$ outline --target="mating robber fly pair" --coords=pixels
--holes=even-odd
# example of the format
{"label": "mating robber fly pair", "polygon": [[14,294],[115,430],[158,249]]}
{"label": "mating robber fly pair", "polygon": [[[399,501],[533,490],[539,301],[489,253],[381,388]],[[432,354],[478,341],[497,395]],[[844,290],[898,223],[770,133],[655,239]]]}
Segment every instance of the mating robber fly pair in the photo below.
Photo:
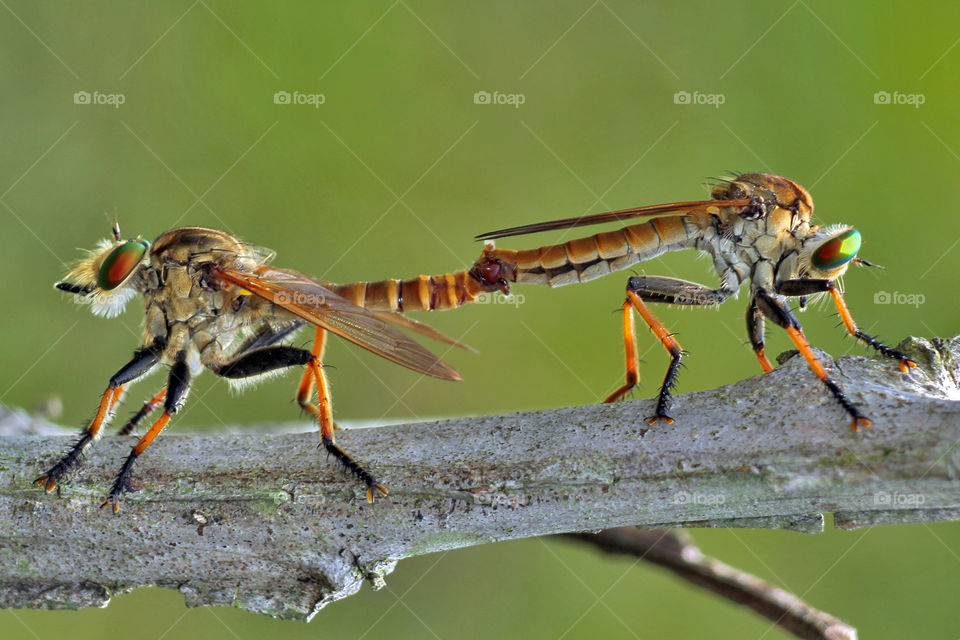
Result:
{"label": "mating robber fly pair", "polygon": [[[650,313],[647,302],[713,307],[736,295],[747,279],[751,284],[746,320],[748,338],[765,373],[773,369],[764,352],[765,320],[784,328],[811,369],[851,418],[854,431],[871,423],[818,362],[787,300],[829,293],[849,334],[895,361],[903,373],[916,363],[856,328],[836,282],[852,262],[870,265],[857,257],[861,236],[852,226],[812,226],[813,201],[805,189],[789,179],[769,174],[750,173],[719,181],[708,200],[656,205],[515,227],[477,236],[484,240],[647,217],[651,220],[563,243],[522,251],[495,248],[490,242],[469,270],[405,280],[335,284],[271,265],[272,253],[245,243],[221,231],[194,227],[171,229],[151,243],[141,239],[124,240],[115,225],[112,239],[104,240],[55,287],[90,305],[94,313],[113,317],[139,292],[145,299],[144,341],[130,360],[111,377],[94,416],[70,451],[35,482],[49,493],[68,480],[86,450],[99,438],[129,386],[161,364],[170,365],[166,382],[120,430],[126,435],[162,404],[162,413],[133,447],[103,504],[118,512],[121,495],[128,489],[133,464],[185,403],[192,379],[204,369],[235,382],[248,381],[290,367],[303,367],[296,401],[319,423],[321,446],[366,486],[367,501],[388,490],[335,442],[331,402],[322,357],[329,332],[407,368],[444,380],[461,380],[458,373],[399,329],[463,346],[402,312],[454,309],[497,290],[507,293],[513,284],[545,284],[553,287],[590,280],[672,251],[695,249],[710,255],[721,284],[715,288],[679,279],[655,276],[629,277],[622,312],[627,380],[605,402],[619,401],[639,382],[633,312],[638,312],[671,357],[658,397],[655,412],[646,422],[674,422],[667,412],[683,351],[671,333]],[[313,325],[315,336],[310,350],[283,343],[305,325]]]}

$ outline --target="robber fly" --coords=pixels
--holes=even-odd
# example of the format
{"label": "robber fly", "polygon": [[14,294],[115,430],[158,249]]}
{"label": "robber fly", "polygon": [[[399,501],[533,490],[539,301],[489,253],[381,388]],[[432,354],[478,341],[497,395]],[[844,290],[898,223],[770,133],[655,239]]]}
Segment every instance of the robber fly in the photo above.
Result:
{"label": "robber fly", "polygon": [[[408,279],[338,285],[270,265],[273,252],[251,246],[221,231],[196,227],[178,228],[163,233],[152,244],[140,238],[125,241],[115,225],[112,239],[103,240],[55,288],[76,295],[76,301],[89,304],[95,314],[114,317],[138,292],[145,300],[144,340],[131,359],[111,377],[94,416],[66,455],[35,481],[49,493],[63,484],[110,420],[128,386],[162,364],[170,366],[165,385],[120,430],[126,435],[162,404],[164,411],[133,447],[103,504],[118,512],[122,494],[129,489],[132,466],[186,401],[192,379],[205,368],[233,382],[245,382],[286,368],[304,367],[296,400],[319,424],[322,447],[366,486],[367,500],[372,502],[375,492],[386,496],[387,488],[335,443],[331,401],[322,361],[328,332],[412,370],[444,380],[461,380],[459,373],[396,328],[400,327],[457,346],[464,346],[399,312],[449,309],[470,302],[480,294],[496,290],[499,285],[487,285],[479,275],[465,271]],[[308,323],[316,327],[311,351],[281,343]]]}
{"label": "robber fly", "polygon": [[785,329],[812,370],[852,419],[853,431],[871,424],[829,375],[812,350],[794,313],[787,304],[788,298],[799,297],[803,305],[807,297],[829,293],[849,334],[897,362],[904,373],[917,364],[899,351],[888,347],[858,328],[843,299],[837,280],[852,262],[873,266],[857,257],[861,242],[860,233],[849,225],[813,226],[810,222],[814,206],[810,194],[794,181],[771,174],[750,173],[723,180],[712,189],[711,200],[656,205],[514,227],[477,236],[483,240],[653,216],[652,220],[560,244],[522,251],[495,248],[490,243],[472,270],[488,286],[498,285],[506,293],[512,283],[546,284],[553,287],[591,280],[673,250],[696,249],[711,256],[721,284],[716,288],[674,278],[655,276],[629,277],[621,315],[626,354],[626,382],[605,399],[611,403],[624,397],[638,382],[633,310],[637,311],[670,355],[670,363],[659,391],[655,414],[646,421],[674,423],[667,413],[683,352],[676,339],[646,306],[649,302],[713,307],[736,295],[749,278],[750,298],[746,314],[747,334],[764,373],[773,369],[764,352],[765,319]]}

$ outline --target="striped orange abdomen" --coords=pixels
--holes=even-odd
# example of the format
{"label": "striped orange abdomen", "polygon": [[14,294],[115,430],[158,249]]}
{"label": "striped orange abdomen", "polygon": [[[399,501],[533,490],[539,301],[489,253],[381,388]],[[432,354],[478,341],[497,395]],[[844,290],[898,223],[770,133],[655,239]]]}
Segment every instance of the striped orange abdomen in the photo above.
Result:
{"label": "striped orange abdomen", "polygon": [[694,245],[699,230],[686,215],[674,215],[657,218],[620,229],[530,250],[493,249],[485,253],[486,257],[500,260],[505,264],[515,266],[517,283],[545,284],[553,287],[591,280],[615,271],[624,269],[638,262],[650,259],[668,251],[684,249]]}
{"label": "striped orange abdomen", "polygon": [[423,275],[404,280],[391,279],[375,282],[360,282],[341,285],[331,285],[331,290],[357,305],[372,311],[381,312],[426,311],[452,309],[474,301],[476,297],[491,288],[483,285],[466,271],[431,276]]}

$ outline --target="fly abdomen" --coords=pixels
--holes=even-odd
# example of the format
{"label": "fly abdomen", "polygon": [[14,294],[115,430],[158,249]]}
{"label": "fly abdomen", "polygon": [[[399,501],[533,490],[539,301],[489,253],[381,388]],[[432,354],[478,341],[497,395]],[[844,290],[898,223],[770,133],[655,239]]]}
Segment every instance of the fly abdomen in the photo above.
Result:
{"label": "fly abdomen", "polygon": [[494,249],[486,254],[516,268],[516,283],[544,284],[554,287],[592,280],[614,271],[622,270],[638,262],[653,258],[665,252],[689,247],[695,241],[697,230],[693,225],[687,222],[685,214],[658,218],[619,229],[569,241],[565,243],[544,246],[537,249],[519,251],[502,249]]}
{"label": "fly abdomen", "polygon": [[462,270],[456,272],[430,276],[422,275],[404,280],[391,279],[374,282],[361,282],[332,286],[333,291],[355,304],[371,311],[382,312],[430,311],[453,309],[474,301],[479,294],[491,290],[466,271]]}

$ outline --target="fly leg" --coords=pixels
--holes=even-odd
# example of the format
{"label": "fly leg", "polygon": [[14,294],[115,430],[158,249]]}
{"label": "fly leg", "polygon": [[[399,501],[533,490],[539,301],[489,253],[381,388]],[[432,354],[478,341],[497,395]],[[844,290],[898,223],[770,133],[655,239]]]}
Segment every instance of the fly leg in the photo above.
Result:
{"label": "fly leg", "polygon": [[727,287],[714,290],[699,284],[673,278],[650,276],[641,276],[628,279],[626,299],[622,306],[624,339],[626,358],[626,382],[606,398],[604,402],[614,402],[620,399],[636,385],[639,379],[638,375],[633,310],[638,312],[670,355],[671,360],[659,392],[655,415],[647,419],[647,424],[652,425],[660,419],[671,425],[675,420],[667,414],[671,398],[671,389],[675,385],[680,363],[684,353],[679,344],[660,321],[651,313],[644,301],[682,305],[711,306],[719,305],[734,292]]}
{"label": "fly leg", "polygon": [[764,351],[765,321],[764,316],[758,307],[756,298],[752,298],[746,314],[746,320],[748,337],[757,357],[761,367],[766,374],[770,372],[774,369],[766,356]]}
{"label": "fly leg", "polygon": [[833,281],[817,279],[798,279],[781,282],[777,289],[781,295],[794,296],[804,296],[822,292],[830,292],[839,315],[849,334],[865,344],[871,347],[884,356],[897,360],[900,371],[906,373],[918,364],[898,350],[888,347],[875,338],[860,330],[853,319],[839,289]]}
{"label": "fly leg", "polygon": [[[224,362],[207,365],[217,375],[231,379],[241,379],[259,376],[276,370],[293,366],[306,366],[298,389],[297,400],[301,407],[318,421],[321,431],[321,445],[355,476],[367,485],[367,499],[372,502],[374,489],[386,496],[387,489],[349,455],[334,442],[334,426],[328,387],[321,361],[327,332],[318,328],[312,351],[286,345],[258,346],[252,349],[242,348],[238,354]],[[315,382],[318,392],[318,404],[310,402]],[[251,343],[255,345],[263,345],[265,340],[261,339]],[[285,332],[269,341],[278,340],[290,332]]]}
{"label": "fly leg", "polygon": [[110,505],[114,513],[119,513],[120,499],[123,493],[130,489],[129,482],[134,462],[147,448],[165,427],[173,415],[182,408],[190,388],[190,372],[185,358],[185,354],[181,353],[171,367],[166,387],[166,393],[164,401],[164,411],[132,449],[116,478],[108,497],[101,503],[101,508]]}
{"label": "fly leg", "polygon": [[812,350],[799,322],[794,314],[782,300],[774,297],[766,291],[761,289],[756,292],[754,299],[763,315],[785,329],[799,351],[815,374],[827,388],[852,419],[851,429],[856,432],[861,427],[868,427],[872,424],[846,396],[837,383],[829,377],[824,368]]}
{"label": "fly leg", "polygon": [[158,408],[164,401],[167,390],[165,385],[160,391],[149,400],[144,403],[140,410],[130,418],[126,424],[118,431],[118,435],[130,435],[140,422]]}
{"label": "fly leg", "polygon": [[121,399],[127,385],[148,373],[158,362],[162,348],[162,344],[156,343],[151,347],[144,347],[136,350],[132,359],[112,376],[103,394],[96,413],[94,417],[83,431],[80,437],[67,454],[45,473],[35,480],[35,484],[42,486],[48,494],[68,481],[71,472],[76,466],[82,456],[102,434],[102,430],[112,417],[115,409]]}
{"label": "fly leg", "polygon": [[[326,341],[326,331],[318,326],[310,359],[299,386],[297,400],[301,407],[316,419],[321,428],[321,445],[347,469],[367,486],[366,497],[368,502],[373,503],[375,491],[385,496],[388,492],[387,488],[378,481],[348,454],[335,443],[334,431],[335,427],[332,416],[332,408],[327,380],[322,368],[322,359]],[[316,384],[318,400],[316,405],[310,402],[314,384]]]}

